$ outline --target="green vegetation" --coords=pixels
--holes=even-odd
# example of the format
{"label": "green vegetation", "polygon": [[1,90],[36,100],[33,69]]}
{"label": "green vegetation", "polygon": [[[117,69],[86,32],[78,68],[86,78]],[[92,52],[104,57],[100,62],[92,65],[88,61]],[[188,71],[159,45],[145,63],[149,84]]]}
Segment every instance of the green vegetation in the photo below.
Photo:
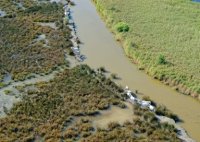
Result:
{"label": "green vegetation", "polygon": [[126,23],[122,22],[120,22],[115,25],[115,29],[119,32],[128,32],[129,31],[129,27]]}
{"label": "green vegetation", "polygon": [[115,105],[125,109],[125,105],[122,100],[121,94],[122,90],[112,82],[101,74],[96,74],[86,65],[81,65],[72,69],[68,69],[57,75],[54,79],[47,83],[46,82],[42,82],[35,85],[37,89],[29,91],[26,95],[26,85],[24,88],[20,87],[23,95],[23,100],[15,105],[7,115],[7,117],[0,119],[0,139],[5,142],[18,141],[22,142],[37,141],[57,142],[62,140],[63,141],[115,141],[127,140],[136,141],[180,141],[177,137],[175,128],[173,126],[166,124],[160,124],[155,117],[154,114],[135,105],[134,113],[136,113],[132,122],[126,122],[122,125],[115,122],[108,123],[108,128],[97,128],[92,121],[96,115],[100,115],[98,111],[108,109],[110,106]]}
{"label": "green vegetation", "polygon": [[166,64],[167,63],[164,55],[159,55],[157,59],[157,63],[161,65],[162,64]]}
{"label": "green vegetation", "polygon": [[[66,64],[64,57],[64,51],[65,49],[68,53],[72,52],[70,48],[72,44],[70,40],[70,30],[67,26],[63,24],[63,14],[64,12],[62,4],[52,3],[39,3],[32,1],[20,1],[26,9],[17,8],[16,4],[12,1],[5,0],[1,0],[0,9],[5,10],[7,14],[6,16],[0,19],[0,50],[1,54],[0,61],[0,83],[3,78],[3,75],[7,72],[9,72],[14,80],[23,80],[31,73],[46,73],[58,66]],[[47,26],[41,26],[38,22],[52,22],[56,24],[57,29],[52,28]],[[44,38],[40,38],[43,36]]]}
{"label": "green vegetation", "polygon": [[97,69],[99,72],[105,73],[106,71],[105,67],[101,67]]}
{"label": "green vegetation", "polygon": [[180,122],[181,121],[179,117],[175,114],[173,113],[164,106],[160,105],[161,106],[158,106],[155,113],[158,115],[166,116],[173,119],[175,122]]}
{"label": "green vegetation", "polygon": [[5,84],[1,82],[0,83],[0,88],[5,86]]}
{"label": "green vegetation", "polygon": [[7,90],[6,90],[3,92],[7,95],[11,93],[13,91]]}
{"label": "green vegetation", "polygon": [[117,79],[118,77],[116,76],[118,75],[113,73],[110,75],[112,79]]}
{"label": "green vegetation", "polygon": [[[175,86],[179,92],[198,98],[200,91],[200,74],[199,70],[200,66],[200,51],[199,44],[200,46],[199,33],[200,28],[199,25],[199,19],[200,5],[189,0],[178,0],[174,1],[168,0],[144,0],[140,1],[136,0],[93,0],[98,10],[112,31],[115,33],[118,40],[122,41],[124,49],[128,57],[134,60],[135,63],[139,64],[140,69],[144,69],[147,73],[155,78],[160,80],[171,86]],[[129,28],[129,32],[121,32],[124,26],[121,22],[126,23]],[[116,29],[116,24],[118,28]]]}

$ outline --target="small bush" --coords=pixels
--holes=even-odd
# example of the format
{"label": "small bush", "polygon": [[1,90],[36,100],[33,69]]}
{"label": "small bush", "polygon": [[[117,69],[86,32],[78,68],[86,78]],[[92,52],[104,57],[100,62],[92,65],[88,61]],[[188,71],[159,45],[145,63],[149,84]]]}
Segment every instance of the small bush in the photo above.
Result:
{"label": "small bush", "polygon": [[89,132],[83,132],[82,135],[82,137],[86,138],[87,137],[91,135],[91,133]]}
{"label": "small bush", "polygon": [[116,122],[110,122],[108,125],[108,129],[111,130],[112,130],[120,126],[120,124]]}
{"label": "small bush", "polygon": [[159,115],[167,116],[167,117],[171,118],[176,122],[180,122],[181,121],[179,117],[175,114],[174,114],[164,106],[158,106],[156,110],[156,114]]}
{"label": "small bush", "polygon": [[105,67],[100,67],[98,70],[104,73],[106,72],[106,71]]}
{"label": "small bush", "polygon": [[167,62],[166,59],[164,55],[159,55],[157,59],[157,63],[161,65],[164,64],[168,63]]}
{"label": "small bush", "polygon": [[11,93],[13,91],[9,90],[5,90],[4,93],[7,95]]}
{"label": "small bush", "polygon": [[120,22],[115,25],[115,29],[119,32],[128,32],[129,31],[129,27],[128,24],[127,24],[123,22]]}
{"label": "small bush", "polygon": [[112,79],[117,79],[118,78],[116,74],[112,73],[111,76]]}
{"label": "small bush", "polygon": [[64,138],[76,138],[78,135],[78,133],[71,129],[67,130],[64,134]]}
{"label": "small bush", "polygon": [[75,3],[71,1],[70,0],[70,5],[73,6],[75,6]]}
{"label": "small bush", "polygon": [[5,84],[1,82],[0,83],[0,88],[5,86]]}

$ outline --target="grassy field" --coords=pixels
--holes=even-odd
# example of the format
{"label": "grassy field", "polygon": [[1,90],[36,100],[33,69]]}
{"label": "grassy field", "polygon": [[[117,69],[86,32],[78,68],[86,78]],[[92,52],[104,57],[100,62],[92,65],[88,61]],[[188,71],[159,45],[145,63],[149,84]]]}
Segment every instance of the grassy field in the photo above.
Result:
{"label": "grassy field", "polygon": [[23,100],[15,105],[7,115],[8,116],[0,119],[0,138],[2,142],[9,142],[18,141],[22,142],[39,141],[51,142],[70,141],[91,141],[95,142],[110,141],[122,141],[122,140],[139,142],[146,141],[170,141],[177,142],[181,141],[177,138],[176,129],[172,126],[165,123],[159,123],[159,122],[153,113],[136,106],[134,108],[134,116],[132,121],[126,121],[123,125],[116,122],[111,122],[108,124],[108,128],[104,128],[96,127],[93,122],[94,117],[101,115],[99,111],[108,109],[114,105],[124,110],[126,107],[123,101],[123,96],[119,94],[124,91],[109,79],[105,78],[105,76],[101,74],[97,74],[86,65],[82,65],[71,69],[67,69],[62,73],[58,74],[54,79],[47,83],[46,82],[42,82],[35,85],[29,85],[22,87],[17,87],[23,96]]}
{"label": "grassy field", "polygon": [[180,92],[198,98],[200,93],[200,31],[200,24],[199,26],[200,18],[200,4],[192,2],[189,0],[148,0],[140,0],[142,1],[134,0],[93,0],[98,10],[110,28],[115,34],[117,39],[123,43],[126,54],[136,63],[137,63],[140,69],[145,69],[145,72],[157,79],[173,87]]}

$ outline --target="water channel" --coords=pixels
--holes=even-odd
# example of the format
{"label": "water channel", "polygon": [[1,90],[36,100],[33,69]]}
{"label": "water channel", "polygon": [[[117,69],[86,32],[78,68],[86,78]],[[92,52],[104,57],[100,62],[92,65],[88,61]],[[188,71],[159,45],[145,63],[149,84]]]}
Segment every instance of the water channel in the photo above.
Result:
{"label": "water channel", "polygon": [[81,51],[87,58],[84,62],[93,68],[97,68],[103,65],[109,72],[116,73],[121,79],[116,82],[123,86],[128,85],[130,89],[135,90],[136,88],[139,92],[138,98],[145,95],[148,96],[155,101],[160,104],[162,104],[179,116],[184,122],[180,124],[188,133],[194,140],[200,141],[200,134],[199,136],[200,128],[200,103],[195,100],[191,97],[180,94],[175,91],[167,86],[163,85],[158,81],[154,80],[143,72],[138,70],[137,66],[132,63],[125,55],[124,52],[119,43],[117,43],[114,37],[100,17],[97,12],[93,3],[89,0],[74,0],[76,6],[73,7],[72,12],[77,28],[78,35],[82,42]]}

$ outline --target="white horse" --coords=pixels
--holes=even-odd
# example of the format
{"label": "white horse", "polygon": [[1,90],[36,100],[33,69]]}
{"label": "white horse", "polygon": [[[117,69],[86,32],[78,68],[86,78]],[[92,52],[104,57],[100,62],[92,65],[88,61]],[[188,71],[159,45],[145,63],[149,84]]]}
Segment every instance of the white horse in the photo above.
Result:
{"label": "white horse", "polygon": [[140,103],[141,106],[143,107],[147,107],[152,104],[151,103],[150,101],[145,101],[141,100]]}
{"label": "white horse", "polygon": [[155,107],[151,105],[148,106],[148,107],[150,111],[155,111]]}

